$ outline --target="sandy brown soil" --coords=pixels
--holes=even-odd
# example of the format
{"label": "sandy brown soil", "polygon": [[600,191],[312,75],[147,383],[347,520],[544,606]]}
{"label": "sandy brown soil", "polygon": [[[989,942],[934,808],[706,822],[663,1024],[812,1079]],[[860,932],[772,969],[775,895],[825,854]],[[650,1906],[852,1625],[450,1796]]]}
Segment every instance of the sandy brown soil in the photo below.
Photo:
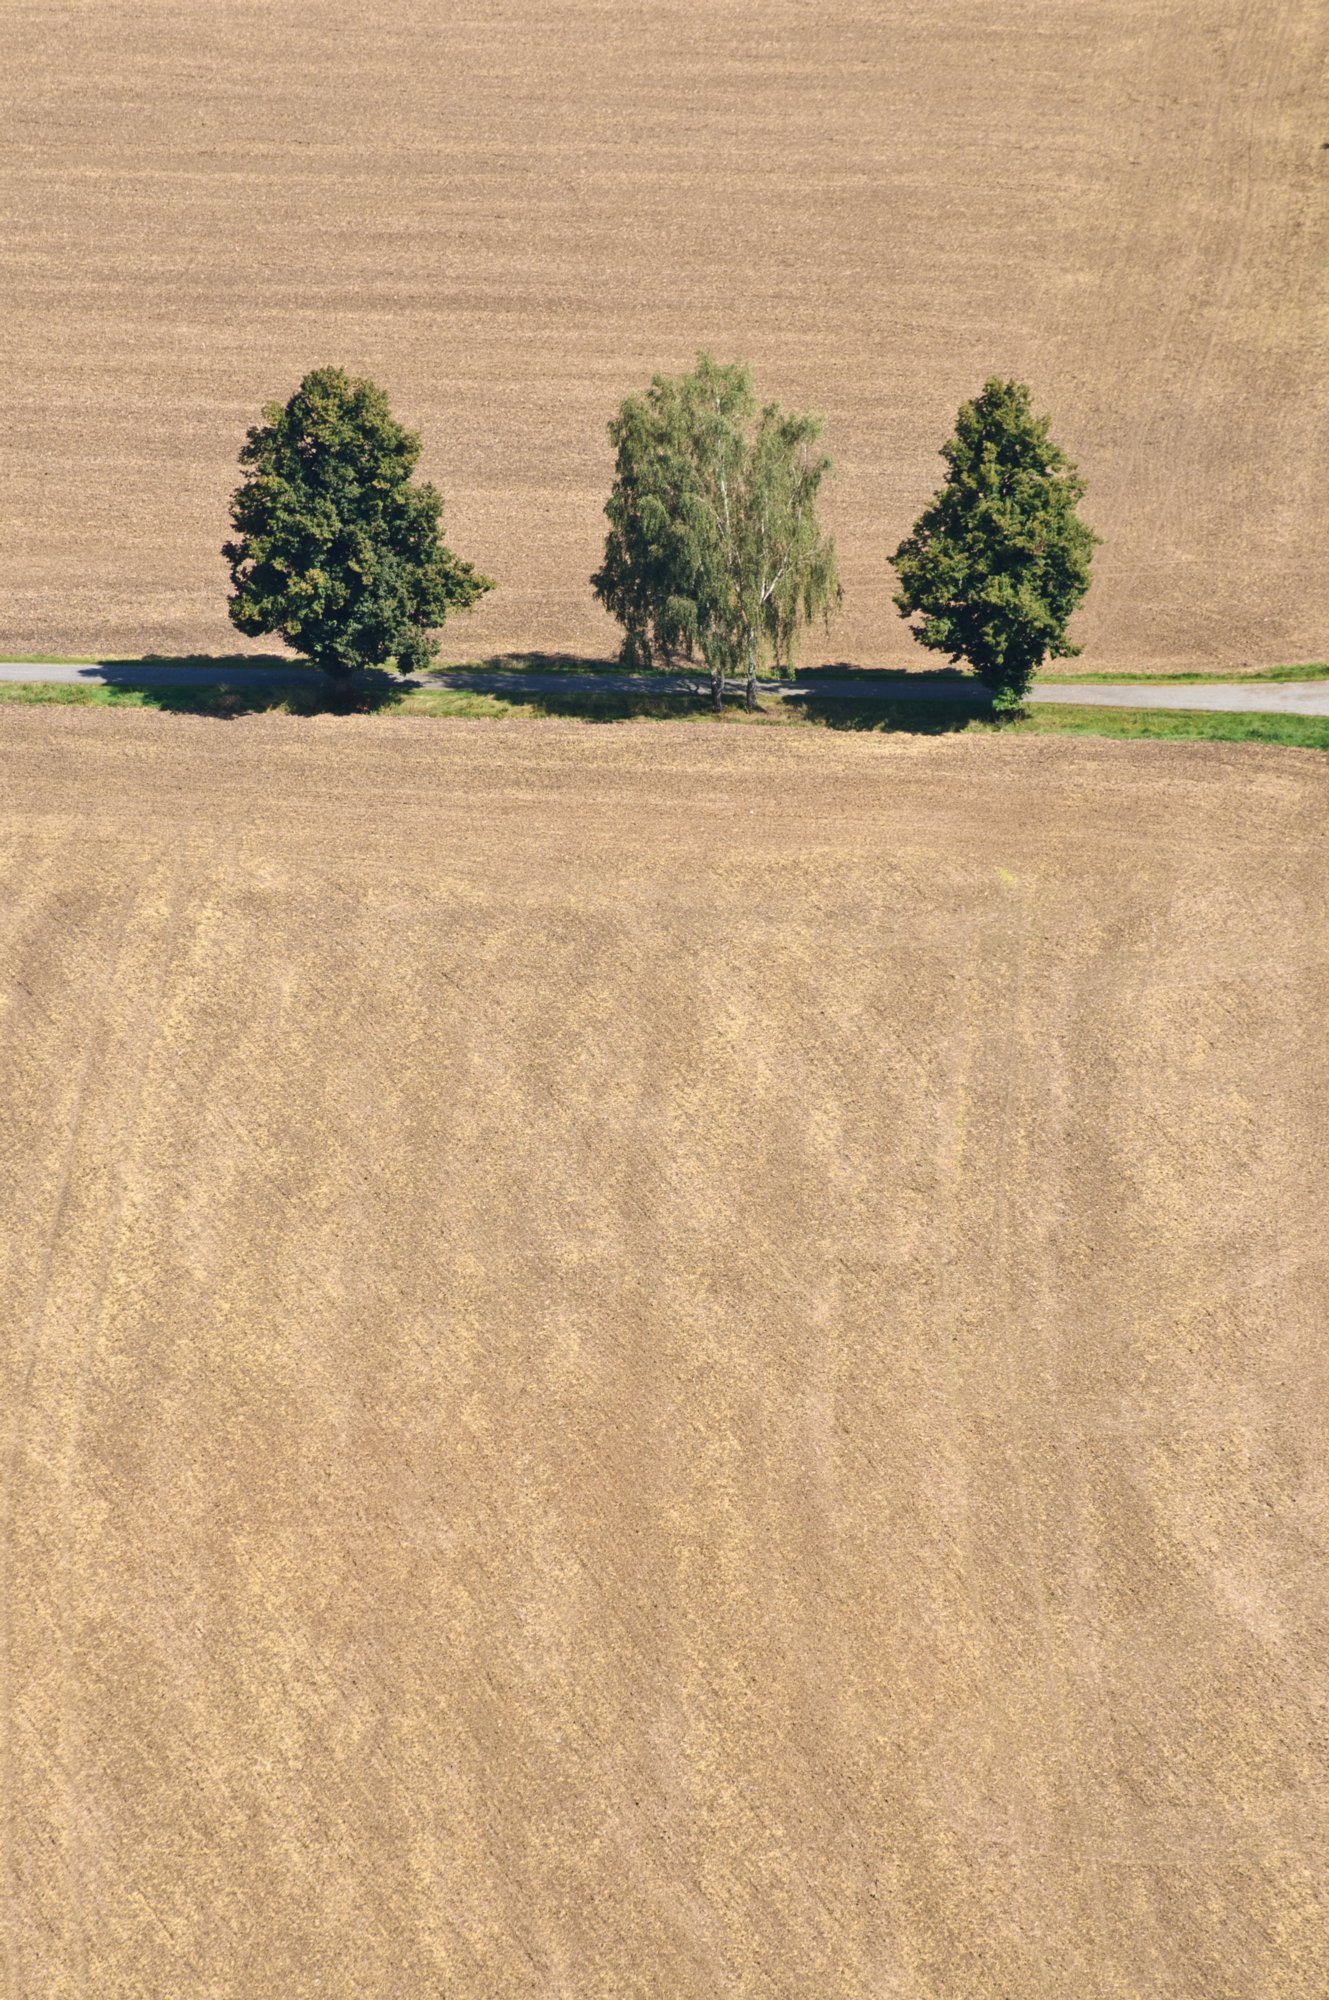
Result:
{"label": "sandy brown soil", "polygon": [[1222,665],[1324,656],[1329,615],[1325,493],[1329,492],[1329,386],[1322,304],[1329,225],[1326,83],[1329,13],[1320,0],[771,0],[476,0],[464,9],[436,0],[11,0],[4,17],[0,358],[6,390],[5,473],[0,486],[0,651],[234,648],[219,551],[240,440],[262,403],[326,360],[375,375],[425,437],[456,545],[503,585],[452,645],[464,655],[520,646],[605,650],[613,636],[589,595],[610,468],[604,425],[621,394],[705,346],[751,358],[766,392],[825,411],[841,473],[834,501],[848,593],[843,621],[808,656],[871,663],[913,657],[884,562],[938,479],[937,449],[959,404],[992,369],[1027,376],[1091,483],[1090,514],[1106,539],[1082,629],[1089,665]]}
{"label": "sandy brown soil", "polygon": [[819,739],[677,727],[196,720],[0,710],[4,1364],[4,1844],[9,1997],[651,2000],[1315,2000],[1327,1990],[1326,1545],[1326,768],[1309,754],[1097,742]]}

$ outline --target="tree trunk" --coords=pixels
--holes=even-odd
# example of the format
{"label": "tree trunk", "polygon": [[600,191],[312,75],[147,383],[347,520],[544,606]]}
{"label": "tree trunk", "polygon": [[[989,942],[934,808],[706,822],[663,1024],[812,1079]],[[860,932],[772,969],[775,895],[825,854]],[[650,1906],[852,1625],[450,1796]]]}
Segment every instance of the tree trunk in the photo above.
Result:
{"label": "tree trunk", "polygon": [[326,659],[321,665],[330,685],[330,699],[334,707],[350,707],[356,693],[356,677],[354,671],[340,662],[329,663]]}
{"label": "tree trunk", "polygon": [[717,715],[722,712],[724,683],[723,671],[712,667],[710,673],[712,708]]}
{"label": "tree trunk", "polygon": [[748,655],[748,666],[746,684],[746,708],[749,713],[754,712],[756,707],[756,661],[755,644],[750,641]]}

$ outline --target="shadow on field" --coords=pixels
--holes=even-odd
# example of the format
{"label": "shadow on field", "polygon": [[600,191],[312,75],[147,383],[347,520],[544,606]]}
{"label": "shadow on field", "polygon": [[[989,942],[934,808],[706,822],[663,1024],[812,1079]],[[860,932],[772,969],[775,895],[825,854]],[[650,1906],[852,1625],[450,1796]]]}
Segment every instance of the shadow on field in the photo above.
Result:
{"label": "shadow on field", "polygon": [[[846,662],[802,670],[796,676],[804,691],[785,696],[786,705],[807,720],[834,730],[932,734],[951,733],[965,729],[972,721],[992,718],[992,695],[968,673],[952,666],[929,670],[924,674],[905,668],[863,669]],[[865,690],[862,699],[849,695],[819,695],[816,691],[818,681],[843,684],[850,680]]]}
{"label": "shadow on field", "polygon": [[880,734],[899,732],[913,736],[948,736],[972,723],[989,721],[994,708],[989,699],[956,690],[955,695],[895,700],[880,694],[860,700],[841,694],[786,694],[785,705],[807,722],[815,722],[828,730],[874,730]]}
{"label": "shadow on field", "polygon": [[[464,665],[441,666],[409,678],[381,668],[364,669],[349,683],[336,683],[307,663],[281,654],[145,656],[136,660],[107,660],[85,669],[89,678],[155,709],[223,720],[275,711],[304,716],[389,713],[411,697],[411,713],[480,716],[525,708],[544,716],[603,723],[648,719],[744,720],[742,683],[730,683],[723,718],[713,718],[705,676],[687,673],[627,674],[610,660],[563,653],[508,653]],[[840,731],[927,734],[952,733],[991,713],[990,697],[970,676],[952,668],[923,676],[902,669],[865,670],[844,662],[799,671],[800,691],[780,695],[768,684],[761,689],[754,721],[787,725],[805,722]],[[855,693],[832,693],[830,684],[844,685],[852,680]]]}
{"label": "shadow on field", "polygon": [[[425,685],[441,689],[496,696],[510,706],[537,709],[541,714],[599,722],[679,718],[714,720],[704,671],[628,674],[611,661],[556,654],[504,654],[482,663],[437,669]],[[778,694],[769,682],[761,687],[755,720],[782,723],[804,721],[839,730],[933,734],[953,732],[991,714],[991,697],[970,675],[952,667],[922,675],[904,668],[865,670],[848,663],[834,663],[798,671],[799,693]],[[743,683],[730,682],[725,699],[725,719],[743,720]],[[849,680],[863,688],[863,697],[829,690]],[[816,693],[818,681],[829,684],[826,695]],[[550,685],[565,676],[566,686]],[[592,675],[597,685],[583,684]]]}
{"label": "shadow on field", "polygon": [[607,723],[637,719],[675,719],[709,710],[709,698],[698,681],[688,676],[625,675],[611,663],[588,661],[550,668],[545,662],[566,656],[508,655],[487,664],[434,670],[425,680],[410,684],[413,689],[442,694],[492,696],[512,709],[529,708],[545,716]]}
{"label": "shadow on field", "polygon": [[879,697],[856,700],[852,698],[796,694],[785,697],[786,705],[805,720],[837,731],[925,734],[951,733],[964,730],[971,722],[991,717],[991,702],[958,693],[953,700],[939,697],[894,700]]}
{"label": "shadow on field", "polygon": [[506,687],[488,689],[514,708],[530,707],[545,717],[580,720],[590,723],[615,723],[636,720],[676,720],[695,717],[710,719],[709,700],[683,690],[669,689],[624,692],[591,688],[580,691],[570,687],[566,693],[555,689],[512,690]]}
{"label": "shadow on field", "polygon": [[380,669],[364,670],[350,683],[338,684],[307,664],[282,655],[146,655],[139,661],[105,661],[87,671],[111,690],[139,695],[143,705],[169,712],[194,714],[223,720],[281,709],[298,715],[373,713],[395,707],[406,693],[421,685]]}

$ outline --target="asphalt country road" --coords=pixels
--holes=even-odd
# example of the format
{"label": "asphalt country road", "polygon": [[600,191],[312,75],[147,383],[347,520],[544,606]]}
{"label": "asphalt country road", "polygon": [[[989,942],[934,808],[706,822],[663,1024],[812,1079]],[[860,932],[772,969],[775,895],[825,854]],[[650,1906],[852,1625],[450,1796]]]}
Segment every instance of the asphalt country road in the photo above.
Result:
{"label": "asphalt country road", "polygon": [[[1036,683],[1031,697],[1039,702],[1131,708],[1329,715],[1329,680],[1316,681],[1179,683],[1162,684]],[[136,688],[215,686],[254,687],[308,684],[314,670],[295,665],[290,668],[117,661],[38,664],[0,661],[0,681]],[[675,687],[681,696],[705,685],[690,676],[526,672],[478,667],[447,669],[414,679],[409,686],[510,695],[533,692],[660,693]],[[844,677],[758,683],[761,696],[896,701],[971,698],[977,710],[986,705],[981,689],[966,677],[906,673],[894,679]]]}

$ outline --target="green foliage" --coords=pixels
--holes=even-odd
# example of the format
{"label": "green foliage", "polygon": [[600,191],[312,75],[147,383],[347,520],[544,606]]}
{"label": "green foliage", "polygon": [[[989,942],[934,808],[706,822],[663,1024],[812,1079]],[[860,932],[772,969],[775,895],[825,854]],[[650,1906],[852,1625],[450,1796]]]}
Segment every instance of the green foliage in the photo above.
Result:
{"label": "green foliage", "polygon": [[235,589],[228,606],[233,624],[250,637],[275,632],[335,676],[394,661],[403,674],[421,669],[438,651],[430,632],[442,625],[450,609],[469,608],[493,585],[450,551],[440,539],[442,500],[433,485],[412,482],[421,442],[393,419],[385,394],[368,380],[353,380],[338,368],[311,371],[285,406],[267,404],[262,425],[251,428],[239,458],[247,473],[230,506],[237,538],[223,546]]}
{"label": "green foliage", "polygon": [[1029,390],[1020,383],[992,378],[979,396],[959,409],[955,436],[941,450],[949,471],[943,485],[892,559],[902,585],[894,600],[902,615],[922,614],[913,631],[923,645],[968,663],[992,692],[998,709],[1018,709],[1043,659],[1075,656],[1081,650],[1066,637],[1069,618],[1089,587],[1092,551],[1098,539],[1075,511],[1086,489],[1075,468],[1048,436],[1048,419],[1032,415]]}
{"label": "green foliage", "polygon": [[675,665],[700,654],[710,672],[713,702],[718,707],[726,675],[746,675],[750,702],[756,674],[765,664],[789,672],[798,629],[840,602],[834,542],[820,533],[815,502],[831,461],[814,449],[822,428],[818,418],[784,412],[774,402],[758,409],[747,367],[718,364],[702,353],[693,372],[676,378],[656,375],[646,395],[626,398],[608,430],[616,452],[616,477],[605,510],[609,525],[602,567],[591,580],[597,595],[625,629],[620,661],[627,668]]}

